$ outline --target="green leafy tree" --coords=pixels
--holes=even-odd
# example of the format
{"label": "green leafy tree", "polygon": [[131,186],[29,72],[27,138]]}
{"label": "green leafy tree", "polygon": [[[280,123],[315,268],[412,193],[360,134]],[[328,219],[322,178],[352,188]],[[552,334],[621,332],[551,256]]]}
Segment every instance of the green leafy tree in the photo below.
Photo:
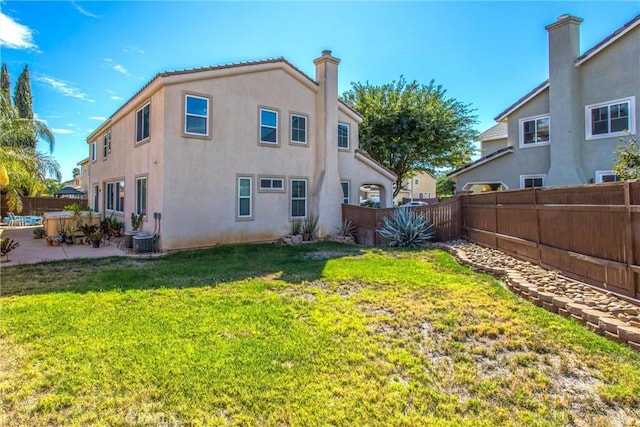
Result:
{"label": "green leafy tree", "polygon": [[446,90],[432,81],[427,85],[420,84],[416,81],[407,82],[401,77],[399,81],[377,86],[366,83],[352,83],[352,89],[343,94],[342,99],[364,117],[359,129],[360,148],[377,161],[397,175],[394,197],[400,192],[402,181],[413,171],[433,171],[438,168],[447,167],[457,167],[469,162],[474,150],[472,140],[476,133],[473,127],[477,120],[470,106],[455,99],[446,97]]}
{"label": "green leafy tree", "polygon": [[0,90],[0,189],[4,194],[10,209],[18,212],[22,210],[22,197],[29,194],[37,194],[45,188],[45,180],[51,175],[60,182],[61,176],[59,165],[52,157],[36,151],[35,146],[27,145],[28,137],[33,135],[47,143],[50,151],[54,150],[54,136],[51,130],[42,122],[32,119],[21,118],[17,108],[11,104],[11,98],[4,90]]}
{"label": "green leafy tree", "polygon": [[613,170],[620,179],[624,181],[636,179],[640,178],[640,147],[637,138],[628,133],[627,138],[619,138],[621,143],[615,150],[616,158]]}
{"label": "green leafy tree", "polygon": [[454,195],[456,186],[455,182],[447,177],[446,174],[441,174],[437,176],[436,187],[436,192],[439,197],[443,197],[450,196]]}
{"label": "green leafy tree", "polygon": [[6,96],[10,96],[10,80],[6,64],[2,64],[1,70],[0,73],[0,90],[1,90],[6,93]]}
{"label": "green leafy tree", "polygon": [[78,167],[74,167],[76,168],[73,168],[72,173],[73,178],[76,178],[79,174],[80,176],[80,169]]}
{"label": "green leafy tree", "polygon": [[[20,75],[19,75],[15,89],[14,98],[14,105],[18,112],[20,118],[29,120],[33,120],[34,117],[32,105],[32,98],[28,65],[26,65]],[[26,146],[35,147],[37,140],[37,136],[35,132],[31,132],[26,135],[24,140],[19,144]]]}

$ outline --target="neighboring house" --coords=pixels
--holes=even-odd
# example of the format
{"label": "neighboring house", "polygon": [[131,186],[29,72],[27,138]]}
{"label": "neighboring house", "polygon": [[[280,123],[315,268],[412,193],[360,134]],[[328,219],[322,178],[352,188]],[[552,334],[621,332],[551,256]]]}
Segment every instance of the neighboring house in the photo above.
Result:
{"label": "neighboring house", "polygon": [[580,56],[579,50],[579,27],[582,19],[563,14],[552,24],[547,26],[549,41],[549,79],[538,86],[497,116],[495,120],[508,129],[507,145],[489,143],[481,158],[452,172],[448,176],[456,181],[456,191],[479,191],[524,188],[538,186],[555,186],[594,183],[617,180],[612,170],[615,159],[614,149],[620,144],[619,137],[635,134],[640,117],[637,103],[640,98],[640,14]]}
{"label": "neighboring house", "polygon": [[475,141],[480,143],[480,149],[481,157],[484,157],[499,150],[508,146],[508,127],[506,122],[501,122],[486,130],[476,137]]}
{"label": "neighboring house", "polygon": [[422,200],[433,199],[437,197],[436,192],[436,178],[428,172],[420,172],[411,178],[403,180],[401,189],[397,196],[394,199],[394,203],[397,205],[403,204],[405,199],[414,200]]}
{"label": "neighboring house", "polygon": [[[394,197],[393,202],[396,206],[405,203],[405,199],[410,200],[428,200],[431,202],[437,201],[436,188],[436,178],[428,172],[419,172],[414,177],[403,180],[402,187],[399,193]],[[362,204],[368,201],[373,202],[375,206],[379,200],[380,192],[376,186],[367,185],[360,188],[360,203]]]}
{"label": "neighboring house", "polygon": [[78,175],[74,177],[74,188],[79,190],[88,195],[88,191],[89,185],[88,187],[89,171],[89,158],[86,158],[81,161],[77,163],[79,171]]}
{"label": "neighboring house", "polygon": [[275,240],[290,231],[292,221],[319,215],[318,235],[322,237],[336,233],[341,222],[341,203],[358,204],[358,189],[365,184],[375,184],[382,190],[381,205],[391,206],[395,175],[359,151],[358,137],[359,115],[338,99],[338,59],[325,50],[315,61],[316,79],[310,78],[283,58],[162,73],[158,74],[87,138],[90,149],[89,205],[106,216],[113,215],[124,221],[128,230],[131,212],[144,214],[143,230],[160,232],[159,247],[164,250],[210,246],[218,244]]}

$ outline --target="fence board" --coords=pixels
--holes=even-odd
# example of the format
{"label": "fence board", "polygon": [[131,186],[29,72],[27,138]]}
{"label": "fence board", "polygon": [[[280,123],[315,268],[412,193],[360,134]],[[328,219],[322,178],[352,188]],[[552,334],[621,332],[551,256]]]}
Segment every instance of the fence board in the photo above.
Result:
{"label": "fence board", "polygon": [[[461,209],[463,233],[469,240],[483,245],[500,249],[516,257],[548,267],[560,270],[569,276],[632,298],[640,299],[639,281],[640,275],[640,182],[529,189],[461,196]],[[497,219],[492,222],[492,214]]]}
{"label": "fence board", "polygon": [[[59,211],[63,210],[65,206],[75,203],[79,203],[83,206],[88,206],[88,199],[82,199],[60,198],[52,197],[22,197],[23,211],[15,213],[22,215],[42,215],[43,212],[55,211]],[[4,218],[9,210],[6,201],[6,197],[2,196],[0,202],[0,215]]]}

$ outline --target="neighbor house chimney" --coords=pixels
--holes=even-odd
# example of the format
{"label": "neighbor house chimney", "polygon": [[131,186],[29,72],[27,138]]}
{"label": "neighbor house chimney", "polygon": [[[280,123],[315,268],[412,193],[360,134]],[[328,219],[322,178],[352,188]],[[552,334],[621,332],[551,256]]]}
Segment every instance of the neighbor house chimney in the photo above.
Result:
{"label": "neighbor house chimney", "polygon": [[582,146],[584,127],[582,123],[583,112],[581,108],[581,98],[578,71],[575,65],[575,61],[579,55],[579,26],[583,19],[568,15],[560,15],[555,22],[547,26],[549,45],[549,95],[550,129],[550,167],[545,184],[547,186],[579,184],[587,183],[582,168]]}
{"label": "neighbor house chimney", "polygon": [[318,232],[321,237],[334,233],[341,222],[342,189],[340,183],[338,163],[338,67],[340,60],[332,56],[331,51],[324,50],[321,56],[313,61],[316,67],[316,81],[319,87],[316,97],[317,129],[316,163],[315,167],[314,182],[311,192],[313,203],[311,208],[315,211],[309,213],[319,215]]}

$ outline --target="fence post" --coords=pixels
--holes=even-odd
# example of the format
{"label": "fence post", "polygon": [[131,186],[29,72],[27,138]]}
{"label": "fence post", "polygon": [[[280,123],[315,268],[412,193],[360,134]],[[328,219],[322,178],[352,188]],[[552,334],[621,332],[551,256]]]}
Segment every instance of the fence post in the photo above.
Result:
{"label": "fence post", "polygon": [[638,293],[638,286],[635,279],[635,275],[634,271],[631,267],[634,261],[634,256],[632,222],[631,210],[630,187],[629,182],[625,182],[623,188],[624,193],[625,213],[626,216],[624,233],[626,266],[626,276],[627,286],[631,289],[632,295],[635,298]]}
{"label": "fence post", "polygon": [[536,249],[537,253],[538,265],[540,266],[542,265],[541,256],[540,238],[541,234],[541,227],[540,212],[538,208],[538,204],[537,195],[538,190],[533,186],[533,200],[534,212],[536,220]]}
{"label": "fence post", "polygon": [[494,248],[497,249],[499,248],[498,241],[498,191],[494,192],[494,224],[494,242],[495,240]]}

